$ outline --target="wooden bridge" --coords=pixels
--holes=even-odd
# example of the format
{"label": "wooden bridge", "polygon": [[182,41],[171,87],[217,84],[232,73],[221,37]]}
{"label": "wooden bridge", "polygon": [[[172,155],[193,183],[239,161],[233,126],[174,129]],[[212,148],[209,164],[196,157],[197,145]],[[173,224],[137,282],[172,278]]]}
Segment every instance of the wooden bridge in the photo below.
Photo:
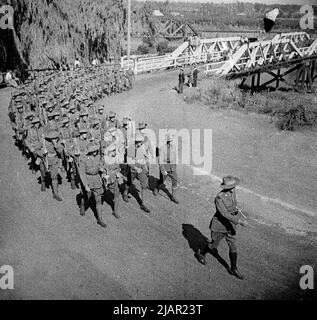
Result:
{"label": "wooden bridge", "polygon": [[[278,35],[271,40],[261,41],[250,43],[245,43],[234,53],[230,57],[219,69],[215,70],[210,66],[207,65],[207,73],[215,73],[220,75],[224,75],[228,78],[238,78],[242,79],[242,86],[248,77],[251,77],[251,89],[261,89],[274,82],[277,89],[282,82],[286,83],[286,76],[296,71],[296,78],[295,83],[296,87],[303,89],[307,86],[307,90],[311,89],[312,83],[316,77],[314,74],[317,58],[317,40],[311,40],[308,34],[300,32],[297,33],[287,33]],[[271,79],[262,82],[260,77],[264,74]]]}
{"label": "wooden bridge", "polygon": [[[191,37],[181,45],[174,52],[161,56],[141,57],[133,56],[128,62],[126,57],[122,57],[121,66],[125,69],[133,69],[135,74],[176,68],[193,65],[205,65],[206,71],[206,75],[215,74],[231,78],[241,78],[243,83],[250,75],[252,78],[252,88],[261,88],[275,81],[277,88],[281,82],[285,82],[285,76],[292,72],[297,72],[297,85],[302,86],[306,83],[310,85],[315,78],[314,72],[317,56],[317,40],[312,39],[306,32],[295,32],[293,33],[283,33],[276,35],[273,39],[269,40],[255,41],[251,42],[245,37],[240,36],[208,39],[201,39],[196,36]],[[273,78],[263,84],[261,81],[261,76],[264,72]]]}

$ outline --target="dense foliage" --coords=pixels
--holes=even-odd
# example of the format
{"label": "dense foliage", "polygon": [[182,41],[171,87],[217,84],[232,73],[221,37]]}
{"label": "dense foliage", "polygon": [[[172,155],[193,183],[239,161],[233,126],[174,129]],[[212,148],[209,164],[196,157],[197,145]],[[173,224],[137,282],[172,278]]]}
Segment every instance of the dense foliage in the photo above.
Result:
{"label": "dense foliage", "polygon": [[[125,22],[124,0],[13,0],[9,1],[5,0],[0,0],[0,5],[5,4],[10,4],[14,9],[14,41],[22,60],[28,65],[34,68],[44,68],[57,66],[62,63],[70,63],[77,57],[84,61],[92,60],[96,55],[98,58],[106,60],[120,58],[121,54]],[[1,38],[12,38],[8,30]],[[12,39],[3,40],[5,46],[10,50],[8,42]]]}

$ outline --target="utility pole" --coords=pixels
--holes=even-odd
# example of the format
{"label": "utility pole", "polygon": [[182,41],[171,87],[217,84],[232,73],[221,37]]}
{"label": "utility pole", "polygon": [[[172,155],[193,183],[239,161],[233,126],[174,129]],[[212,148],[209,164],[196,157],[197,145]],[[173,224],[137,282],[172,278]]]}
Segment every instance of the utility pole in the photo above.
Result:
{"label": "utility pole", "polygon": [[128,63],[130,62],[131,46],[131,0],[128,0],[128,26],[127,43],[127,55]]}

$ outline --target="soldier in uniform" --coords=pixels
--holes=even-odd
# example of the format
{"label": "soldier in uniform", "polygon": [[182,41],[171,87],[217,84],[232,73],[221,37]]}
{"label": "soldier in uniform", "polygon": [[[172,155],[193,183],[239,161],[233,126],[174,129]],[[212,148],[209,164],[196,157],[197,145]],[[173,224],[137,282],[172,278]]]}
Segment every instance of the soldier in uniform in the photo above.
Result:
{"label": "soldier in uniform", "polygon": [[96,208],[97,222],[101,227],[106,228],[107,226],[104,222],[102,218],[102,196],[104,191],[102,182],[101,173],[103,170],[103,162],[101,158],[99,153],[100,147],[95,144],[91,143],[87,146],[87,150],[85,155],[81,155],[80,160],[79,170],[79,174],[82,184],[82,198],[80,208],[80,213],[83,217],[85,214],[85,202],[88,202],[93,195],[96,203]]}
{"label": "soldier in uniform", "polygon": [[[74,175],[77,176],[79,175],[78,168],[79,170],[80,160],[80,156],[86,154],[87,148],[89,141],[88,129],[86,127],[82,127],[79,131],[74,131],[74,142],[70,151],[69,150],[69,155],[70,155],[73,161],[73,163],[72,167],[74,170]],[[79,139],[76,138],[79,137]]]}
{"label": "soldier in uniform", "polygon": [[146,149],[144,145],[144,140],[143,136],[139,133],[137,133],[135,139],[135,145],[131,145],[127,151],[128,164],[129,166],[128,181],[125,186],[124,194],[123,198],[125,202],[129,202],[128,196],[129,188],[133,183],[136,178],[139,181],[141,186],[141,209],[149,214],[150,210],[145,206],[145,197],[144,193],[148,188],[147,163],[148,159],[148,155]]}
{"label": "soldier in uniform", "polygon": [[228,270],[229,273],[242,280],[244,278],[237,269],[237,257],[236,234],[236,228],[239,224],[245,227],[246,223],[241,218],[241,216],[237,207],[236,193],[235,188],[239,181],[236,177],[229,176],[224,177],[221,185],[222,191],[216,196],[215,201],[216,212],[210,223],[211,235],[211,241],[206,248],[197,250],[196,257],[201,264],[206,264],[205,256],[208,250],[214,255],[218,255],[218,249],[219,244],[224,237],[229,247],[229,255],[231,266]]}
{"label": "soldier in uniform", "polygon": [[86,108],[82,108],[82,109],[79,115],[79,121],[77,122],[77,126],[79,130],[84,127],[88,129],[89,129],[89,114]]}
{"label": "soldier in uniform", "polygon": [[62,121],[62,125],[59,131],[60,132],[60,136],[61,146],[63,150],[63,159],[64,163],[63,164],[65,168],[67,174],[70,178],[71,182],[71,189],[76,189],[76,180],[75,182],[76,170],[75,165],[72,157],[71,156],[71,148],[73,147],[74,143],[74,134],[73,130],[70,126],[70,121],[68,117],[63,117]]}
{"label": "soldier in uniform", "polygon": [[117,146],[113,143],[104,149],[104,158],[103,156],[104,164],[104,170],[102,176],[104,180],[107,191],[108,190],[113,194],[114,198],[113,214],[117,219],[121,218],[118,212],[119,197],[120,193],[119,188],[119,180],[122,176],[120,172],[120,165],[123,161],[123,156],[117,153]]}
{"label": "soldier in uniform", "polygon": [[15,137],[18,144],[22,149],[23,150],[24,146],[23,148],[25,137],[25,133],[26,129],[25,122],[24,108],[23,104],[18,104],[16,108],[17,108],[17,110],[15,114],[15,125],[13,126],[15,131]]}
{"label": "soldier in uniform", "polygon": [[119,122],[116,118],[116,113],[112,111],[110,111],[108,115],[107,121],[106,130],[108,130],[113,127],[115,128],[119,128],[120,126]]}
{"label": "soldier in uniform", "polygon": [[78,122],[79,118],[79,115],[77,109],[76,111],[76,107],[74,103],[71,103],[69,108],[68,115],[70,122],[71,126],[76,126],[74,125]]}
{"label": "soldier in uniform", "polygon": [[96,116],[99,121],[100,126],[102,131],[102,134],[104,134],[106,130],[107,123],[107,119],[105,114],[104,112],[104,108],[101,104],[98,108],[98,112]]}
{"label": "soldier in uniform", "polygon": [[34,117],[36,118],[33,118],[31,127],[29,128],[25,142],[28,149],[32,156],[34,164],[38,165],[40,170],[41,176],[41,190],[43,193],[46,189],[45,183],[46,169],[44,161],[44,157],[43,142],[45,136],[43,127],[41,127],[40,119],[38,117]]}
{"label": "soldier in uniform", "polygon": [[45,137],[45,146],[44,154],[46,154],[48,165],[48,171],[50,172],[52,183],[53,198],[58,201],[62,201],[62,199],[59,195],[58,190],[58,177],[60,166],[60,160],[59,156],[60,152],[58,149],[58,145],[60,140],[60,135],[58,131],[53,129],[49,129]]}
{"label": "soldier in uniform", "polygon": [[91,135],[91,141],[94,141],[96,143],[100,143],[100,142],[102,139],[102,134],[100,126],[100,123],[98,119],[96,118],[92,118],[90,123],[91,123],[90,133]]}
{"label": "soldier in uniform", "polygon": [[174,203],[178,204],[179,202],[176,197],[176,192],[178,185],[178,178],[176,170],[177,151],[174,143],[174,137],[167,133],[166,140],[166,144],[159,149],[159,159],[160,179],[157,188],[154,189],[154,195],[157,195],[159,190],[165,188],[165,182],[168,177],[170,177],[172,181],[172,194],[168,193],[170,198]]}

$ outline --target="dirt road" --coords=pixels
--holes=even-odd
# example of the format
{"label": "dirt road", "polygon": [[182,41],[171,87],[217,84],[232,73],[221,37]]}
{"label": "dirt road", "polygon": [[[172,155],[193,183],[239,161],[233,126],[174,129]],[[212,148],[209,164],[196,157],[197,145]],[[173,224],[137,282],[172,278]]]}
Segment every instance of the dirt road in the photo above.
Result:
{"label": "dirt road", "polygon": [[[0,131],[1,161],[0,172],[1,182],[0,205],[0,265],[12,265],[15,272],[15,291],[0,291],[0,299],[11,299],[240,299],[299,298],[312,297],[299,290],[300,265],[315,265],[317,256],[317,218],[316,214],[317,158],[316,134],[280,132],[264,118],[227,111],[213,111],[204,106],[187,104],[172,90],[176,77],[175,72],[150,76],[142,76],[137,79],[134,90],[105,100],[107,109],[116,111],[121,119],[126,113],[138,121],[143,120],[156,130],[167,127],[196,129],[213,128],[213,169],[210,176],[194,176],[191,167],[180,167],[179,172],[182,183],[179,196],[181,204],[176,205],[167,200],[162,193],[157,199],[148,192],[150,214],[142,213],[133,198],[129,204],[119,203],[123,219],[117,220],[111,216],[111,210],[105,203],[104,216],[109,228],[105,231],[96,224],[92,212],[88,211],[86,217],[80,217],[75,196],[80,192],[70,190],[69,184],[64,183],[61,188],[63,203],[54,202],[49,191],[42,194],[37,180],[38,174],[32,175],[27,164],[14,144],[7,114],[9,95],[7,89],[0,91]],[[240,271],[246,276],[246,281],[239,281],[228,274],[223,265],[209,255],[205,268],[196,261],[193,250],[205,236],[209,237],[208,223],[214,212],[213,204],[208,202],[207,198],[214,197],[219,190],[217,178],[224,174],[233,174],[241,177],[241,186],[238,193],[242,208],[249,214],[251,227],[238,230]],[[219,249],[221,256],[228,261],[227,247],[224,242]],[[152,175],[157,173],[153,168]]]}

